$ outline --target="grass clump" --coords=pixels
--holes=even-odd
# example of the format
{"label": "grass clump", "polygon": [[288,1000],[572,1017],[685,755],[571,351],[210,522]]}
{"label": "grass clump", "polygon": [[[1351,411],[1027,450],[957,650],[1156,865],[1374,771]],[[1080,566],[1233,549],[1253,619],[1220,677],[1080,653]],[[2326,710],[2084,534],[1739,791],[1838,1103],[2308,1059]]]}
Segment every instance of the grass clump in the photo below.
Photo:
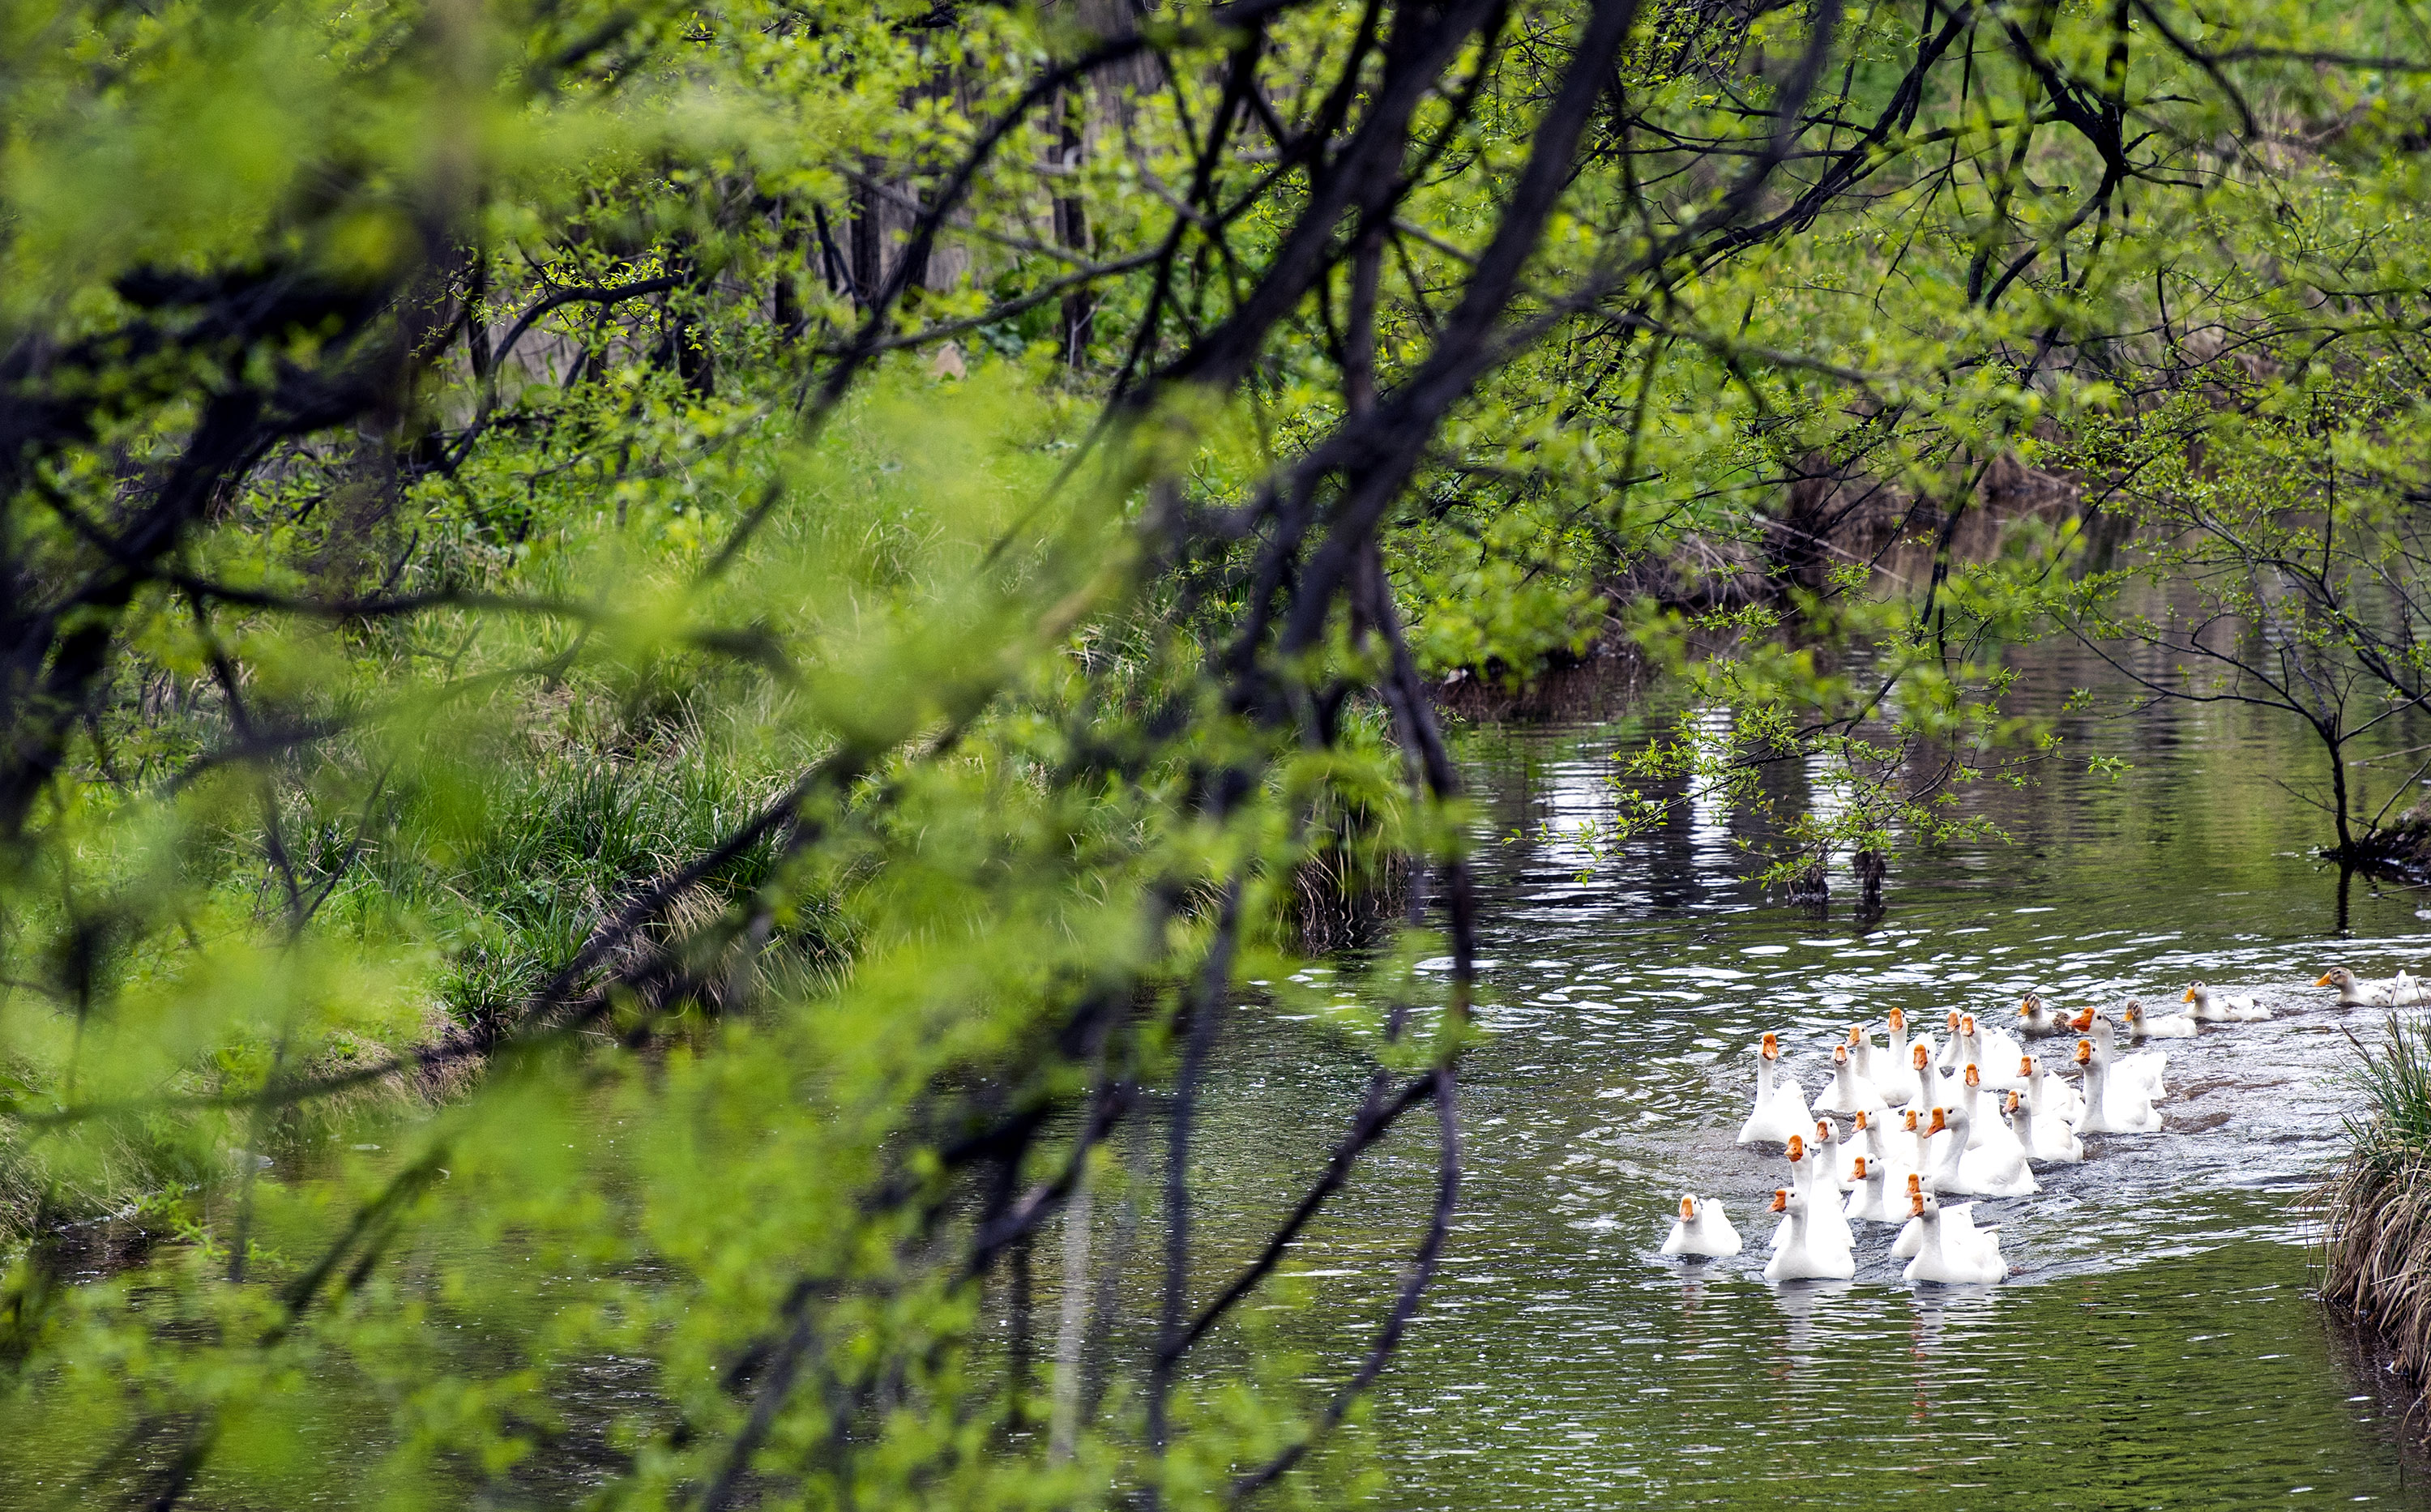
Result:
{"label": "grass clump", "polygon": [[2365,1113],[2347,1120],[2353,1148],[2314,1196],[2323,1224],[2323,1299],[2368,1322],[2387,1338],[2394,1353],[2393,1366],[2410,1381],[2422,1385],[2431,1365],[2431,1020],[2391,1015],[2378,1049],[2357,1044],[2362,1058],[2357,1079],[2369,1098]]}

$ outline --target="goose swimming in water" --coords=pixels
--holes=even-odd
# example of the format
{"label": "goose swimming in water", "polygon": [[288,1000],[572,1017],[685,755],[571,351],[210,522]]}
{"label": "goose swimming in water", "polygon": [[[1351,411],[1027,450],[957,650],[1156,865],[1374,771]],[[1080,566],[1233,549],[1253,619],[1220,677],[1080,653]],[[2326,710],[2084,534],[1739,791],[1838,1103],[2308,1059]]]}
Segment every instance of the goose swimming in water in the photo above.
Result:
{"label": "goose swimming in water", "polygon": [[2068,1028],[2067,1016],[2045,1005],[2037,994],[2030,994],[2020,1003],[2020,1030],[2028,1037],[2052,1037],[2065,1033]]}
{"label": "goose swimming in water", "polygon": [[[1900,1259],[1913,1258],[1921,1249],[1924,1228],[1912,1215],[1912,1204],[1916,1197],[1928,1194],[1931,1190],[1918,1175],[1912,1173],[1905,1179],[1904,1189],[1898,1198],[1895,1210],[1905,1221],[1891,1249],[1892,1257]],[[1973,1202],[1945,1203],[1940,1209],[1944,1221],[1956,1232],[1969,1235],[1996,1233],[1997,1224],[1978,1231],[1972,1222]]]}
{"label": "goose swimming in water", "polygon": [[2121,1010],[2127,1035],[2131,1042],[2151,1038],[2190,1038],[2198,1033],[2197,1022],[2188,1015],[2148,1016],[2143,1012],[2139,1001],[2131,999]]}
{"label": "goose swimming in water", "polygon": [[1758,1050],[1757,1085],[1753,1109],[1738,1134],[1736,1144],[1785,1143],[1811,1126],[1813,1119],[1802,1090],[1795,1079],[1778,1075],[1777,1064],[1781,1053],[1776,1033],[1765,1033]]}
{"label": "goose swimming in water", "polygon": [[1902,1211],[1893,1205],[1888,1170],[1885,1165],[1860,1154],[1853,1165],[1859,1185],[1850,1195],[1844,1206],[1844,1217],[1852,1222],[1894,1223],[1902,1221]]}
{"label": "goose swimming in water", "polygon": [[1920,1045],[1925,1050],[1929,1062],[1935,1048],[1930,1034],[1921,1034],[1911,1043],[1904,1014],[1895,1006],[1886,1013],[1888,1043],[1882,1056],[1875,1062],[1874,1074],[1877,1087],[1890,1105],[1899,1106],[1912,1100],[1916,1080],[1912,1074],[1914,1048]]}
{"label": "goose swimming in water", "polygon": [[1953,1137],[1942,1151],[1940,1161],[1927,1179],[1934,1191],[1967,1195],[2004,1197],[2031,1195],[2040,1189],[2024,1154],[2012,1136],[2003,1146],[1992,1144],[1970,1150],[1965,1146],[1975,1120],[1962,1109],[1936,1110],[1949,1125]]}
{"label": "goose swimming in water", "polygon": [[1886,1113],[1880,1115],[1862,1111],[1854,1115],[1853,1133],[1842,1144],[1843,1168],[1841,1173],[1843,1190],[1849,1190],[1859,1178],[1854,1168],[1859,1159],[1869,1159],[1875,1167],[1886,1165],[1882,1119],[1889,1117]]}
{"label": "goose swimming in water", "polygon": [[1903,1280],[1910,1284],[1980,1284],[1999,1282],[2007,1275],[2007,1267],[2000,1250],[1997,1233],[1987,1230],[1961,1231],[1947,1221],[1937,1198],[1930,1193],[1917,1193],[1912,1200],[1913,1219],[1922,1227],[1919,1251],[1903,1271]]}
{"label": "goose swimming in water", "polygon": [[1764,1272],[1767,1279],[1774,1282],[1805,1279],[1850,1279],[1854,1269],[1853,1251],[1846,1242],[1835,1244],[1829,1235],[1819,1235],[1810,1221],[1814,1215],[1808,1198],[1802,1193],[1785,1188],[1775,1190],[1771,1210],[1784,1215],[1780,1238]]}
{"label": "goose swimming in water", "polygon": [[2401,970],[2393,979],[2361,980],[2346,967],[2333,967],[2313,983],[2316,987],[2334,986],[2339,989],[2339,1004],[2345,1007],[2363,1006],[2389,1007],[2415,1005],[2423,1000],[2422,984]]}
{"label": "goose swimming in water", "polygon": [[2145,1100],[2157,1102],[2168,1095],[2163,1080],[2166,1069],[2167,1051],[2150,1050],[2122,1055],[2117,1049],[2116,1032],[2107,1019],[2088,1008],[2075,1019],[2081,1033],[2089,1032],[2095,1050],[2095,1057],[2110,1075],[2113,1085],[2141,1094]]}
{"label": "goose swimming in water", "polygon": [[2040,1116],[2071,1124],[2082,1116],[2086,1101],[2081,1091],[2053,1072],[2040,1068],[2032,1055],[2020,1057],[2020,1075],[2023,1089],[2034,1101]]}
{"label": "goose swimming in water", "polygon": [[2085,1069],[2087,1111],[2077,1126],[2078,1134],[2110,1133],[2147,1134],[2160,1132],[2163,1117],[2138,1087],[2119,1084],[2089,1039],[2079,1039],[2074,1058]]}
{"label": "goose swimming in water", "polygon": [[1973,1015],[1961,1015],[1961,1030],[1967,1052],[1960,1066],[1971,1063],[1979,1067],[1983,1085],[1996,1089],[2006,1089],[2015,1084],[2010,1070],[2025,1052],[2021,1044],[2003,1031],[1981,1022]]}
{"label": "goose swimming in water", "polygon": [[2271,1010],[2261,1005],[2254,994],[2233,995],[2221,992],[2201,982],[2195,982],[2187,988],[2183,1001],[2192,1005],[2190,1016],[2200,1022],[2249,1022],[2269,1020],[2272,1016]]}
{"label": "goose swimming in water", "polygon": [[1742,1240],[1718,1201],[1694,1196],[1682,1196],[1678,1215],[1659,1252],[1664,1256],[1716,1257],[1736,1256],[1742,1251]]}
{"label": "goose swimming in water", "polygon": [[1849,1046],[1843,1044],[1835,1047],[1833,1051],[1834,1072],[1832,1083],[1813,1102],[1813,1110],[1823,1113],[1849,1114],[1886,1110],[1888,1104],[1870,1081],[1859,1075]]}
{"label": "goose swimming in water", "polygon": [[2085,1152],[2081,1139],[2062,1118],[2038,1113],[2035,1100],[2014,1090],[2008,1094],[2008,1109],[2017,1139],[2030,1161],[2073,1164],[2083,1162]]}

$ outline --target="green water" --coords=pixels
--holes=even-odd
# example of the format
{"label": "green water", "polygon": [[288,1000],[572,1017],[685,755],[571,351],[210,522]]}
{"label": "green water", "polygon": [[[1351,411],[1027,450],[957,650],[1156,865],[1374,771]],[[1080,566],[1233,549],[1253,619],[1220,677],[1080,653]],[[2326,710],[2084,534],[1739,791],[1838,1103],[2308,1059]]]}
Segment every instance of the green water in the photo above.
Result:
{"label": "green water", "polygon": [[[1486,803],[1485,1045],[1466,1064],[1464,1212],[1443,1272],[1360,1433],[1391,1475],[1384,1504],[1417,1507],[1869,1506],[2205,1508],[2322,1502],[2431,1503],[2393,1381],[2312,1296],[2300,1197],[2340,1147],[2354,1050],[2343,1031],[2372,1034],[2374,1012],[2342,1013],[2309,981],[2338,962],[2374,975],[2431,961],[2431,897],[2339,880],[2309,857],[2322,821],[2270,779],[2315,770],[2290,732],[2244,714],[2159,709],[2136,723],[2070,728],[2070,766],[2099,751],[2134,763],[2116,782],[2075,777],[1973,798],[2008,835],[1899,864],[1879,922],[1783,905],[1751,887],[1741,816],[1699,809],[1584,881],[1584,855],[1556,836],[1609,801],[1602,777],[1644,730],[1616,725],[1471,732],[1465,747]],[[1948,1007],[2008,1017],[2029,987],[2071,1007],[2137,994],[2158,1008],[2196,978],[2259,990],[2281,1016],[2171,1043],[2164,1134],[2093,1139],[2084,1166],[2046,1169],[2039,1195],[1981,1204],[1977,1222],[2002,1222],[2010,1280],[1970,1289],[1903,1285],[1884,1230],[1859,1230],[1855,1281],[1775,1286],[1760,1278],[1769,1223],[1755,1213],[1787,1163],[1732,1143],[1750,1099],[1755,1037],[1776,1030],[1811,1095],[1838,1030],[1897,1005],[1937,1023]],[[1392,1149],[1299,1261],[1366,1319],[1409,1251],[1432,1170],[1431,1139],[1417,1130]],[[1328,1115],[1316,1061],[1292,1036],[1249,1029],[1234,1045],[1237,1106],[1214,1134],[1207,1178],[1259,1216],[1280,1194],[1259,1131]],[[1654,1255],[1680,1191],[1720,1197],[1750,1243],[1742,1258],[1685,1268]],[[1342,1332],[1338,1365],[1365,1339],[1364,1324]],[[2363,769],[2377,805],[2394,779]]]}

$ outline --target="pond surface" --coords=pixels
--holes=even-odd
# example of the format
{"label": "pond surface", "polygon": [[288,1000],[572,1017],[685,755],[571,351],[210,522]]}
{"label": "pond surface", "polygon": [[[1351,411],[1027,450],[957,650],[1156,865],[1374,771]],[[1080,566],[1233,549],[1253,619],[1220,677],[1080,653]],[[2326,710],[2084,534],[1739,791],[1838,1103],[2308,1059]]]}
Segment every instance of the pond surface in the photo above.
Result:
{"label": "pond surface", "polygon": [[[2273,780],[2313,778],[2320,762],[2290,731],[2247,713],[2177,707],[2121,723],[2064,723],[2064,753],[2034,788],[1980,790],[1968,800],[2007,834],[1896,864],[1879,921],[1787,905],[1753,887],[1739,816],[1698,807],[1601,867],[1562,832],[1609,811],[1608,772],[1652,731],[1636,722],[1468,733],[1469,774],[1486,801],[1484,1018],[1495,1033],[1465,1065],[1466,1179],[1461,1220],[1442,1274],[1361,1430],[1390,1475],[1384,1504],[1418,1507],[1914,1505],[2215,1508],[2295,1503],[2431,1503],[2393,1382],[2312,1297],[2302,1198],[2342,1147],[2356,1035],[2378,1035],[2377,1010],[2342,1011],[2311,981],[2335,963],[2375,976],[2431,961],[2431,897],[2339,879],[2309,856],[2326,823]],[[1751,1100],[1756,1038],[1775,1030],[1810,1095],[1825,1084],[1830,1047],[1852,1020],[1973,1010],[2007,1026],[2029,988],[2071,1009],[2133,996],[2170,1009],[2193,979],[2258,991],[2279,1016],[2170,1043],[2165,1133],[2092,1138],[2085,1165],[2045,1168],[2040,1194],[1979,1206],[1978,1222],[2000,1221],[2012,1277],[1995,1287],[1907,1287],[1887,1252],[1890,1230],[1859,1228],[1855,1280],[1775,1286],[1761,1279],[1771,1218],[1758,1212],[1788,1163],[1733,1143]],[[1372,1299],[1409,1252],[1433,1152],[1417,1120],[1300,1261],[1322,1284]],[[1685,1266],[1655,1255],[1681,1191],[1719,1197],[1750,1244],[1739,1259]],[[1292,1086],[1305,1048],[1263,1036],[1240,1053],[1247,1090]],[[2378,804],[2420,757],[2365,768]],[[1236,1144],[1210,1157],[1255,1185],[1256,1151]],[[2086,775],[2093,753],[2131,763],[2114,781]],[[1302,1084],[1268,1113],[1316,1116]],[[2027,1042],[2051,1066],[2073,1041]],[[1254,1117],[1214,1137],[1253,1142]]]}

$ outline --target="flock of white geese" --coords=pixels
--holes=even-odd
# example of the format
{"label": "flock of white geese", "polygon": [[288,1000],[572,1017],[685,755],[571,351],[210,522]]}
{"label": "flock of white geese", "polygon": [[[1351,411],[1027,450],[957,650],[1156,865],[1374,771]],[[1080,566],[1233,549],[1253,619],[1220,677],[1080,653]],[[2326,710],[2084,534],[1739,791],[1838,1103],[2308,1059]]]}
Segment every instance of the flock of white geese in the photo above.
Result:
{"label": "flock of white geese", "polygon": [[[2082,1074],[2073,1082],[2041,1067],[2019,1037],[1958,1011],[1947,1014],[1946,1039],[1910,1032],[1901,1010],[1888,1011],[1886,1046],[1875,1043],[1870,1024],[1853,1024],[1834,1050],[1832,1082],[1810,1104],[1805,1089],[1779,1069],[1780,1037],[1767,1032],[1758,1047],[1754,1103],[1736,1143],[1783,1146],[1790,1165],[1790,1184],[1774,1190],[1769,1210],[1780,1215],[1764,1274],[1770,1281],[1851,1278],[1858,1228],[1901,1225],[1891,1247],[1908,1283],[1978,1284],[2001,1281],[2007,1273],[1997,1224],[1977,1228],[1965,1197],[2018,1197],[2039,1191],[2035,1168],[2085,1160],[2084,1134],[2150,1134],[2164,1128],[2166,1051],[2119,1046],[2194,1036],[2204,1025],[2257,1021],[2274,1016],[2253,996],[2221,993],[2199,982],[2185,989],[2185,1011],[2149,1016],[2134,999],[2122,1004],[2120,1027],[2094,1007],[2066,1016],[2029,994],[2017,1011],[2023,1039],[2078,1035],[2071,1059]],[[1684,1195],[1661,1254],[1722,1258],[1742,1252],[1742,1240],[1717,1201]],[[2338,988],[2339,1005],[2392,1007],[2431,1003],[2431,978],[2361,979],[2341,966],[2322,975],[2313,985]],[[1844,1138],[1836,1117],[1853,1120]]]}

